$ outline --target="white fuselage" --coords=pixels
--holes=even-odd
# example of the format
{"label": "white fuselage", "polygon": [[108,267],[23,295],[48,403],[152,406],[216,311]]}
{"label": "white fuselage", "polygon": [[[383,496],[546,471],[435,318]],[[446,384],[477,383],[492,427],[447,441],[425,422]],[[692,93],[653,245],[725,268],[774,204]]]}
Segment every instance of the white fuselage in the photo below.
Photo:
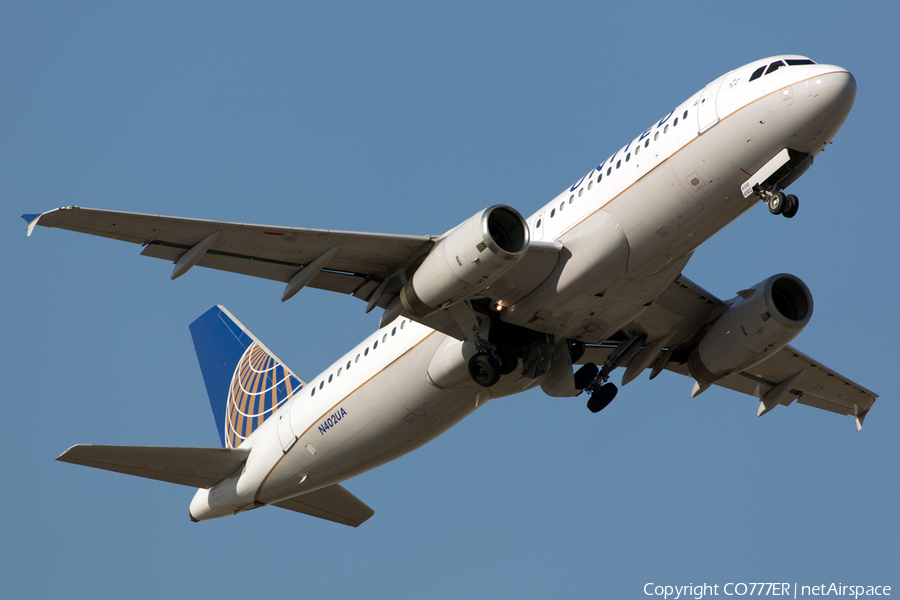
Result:
{"label": "white fuselage", "polygon": [[[856,85],[849,72],[827,64],[785,67],[749,82],[750,73],[773,57],[729,72],[696,93],[527,219],[533,241],[560,241],[570,253],[541,287],[505,306],[502,320],[564,338],[600,343],[633,320],[670,285],[698,246],[758,201],[756,195],[742,196],[741,184],[784,148],[816,156],[839,130],[851,106]],[[191,505],[191,517],[201,521],[268,504],[334,484],[388,462],[432,440],[488,400],[533,387],[538,381],[510,373],[489,389],[476,385],[467,374],[467,359],[471,354],[463,342],[401,317],[373,334],[309,383],[246,439],[242,446],[252,448],[244,468],[229,479],[197,493]]]}

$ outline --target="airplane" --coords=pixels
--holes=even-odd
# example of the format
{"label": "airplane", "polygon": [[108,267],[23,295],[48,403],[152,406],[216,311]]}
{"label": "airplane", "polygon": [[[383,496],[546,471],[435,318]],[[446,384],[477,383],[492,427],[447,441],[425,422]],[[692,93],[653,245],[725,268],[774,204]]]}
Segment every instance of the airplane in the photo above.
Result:
{"label": "airplane", "polygon": [[283,282],[282,302],[308,287],[348,294],[383,312],[378,329],[313,379],[303,380],[223,306],[214,306],[189,326],[222,445],[216,448],[75,445],[57,460],[199,488],[188,509],[192,521],[208,520],[271,505],[355,527],[372,517],[374,511],[340,484],[428,443],[489,400],[539,387],[550,397],[586,396],[589,411],[601,412],[618,394],[612,371],[623,368],[622,386],[649,370],[651,380],[665,369],[694,379],[693,397],[716,385],[758,398],[758,417],[794,402],[855,418],[858,430],[878,396],[787,345],[810,322],[814,304],[808,287],[797,276],[779,273],[721,300],[681,274],[697,247],[757,203],[764,203],[773,215],[795,217],[799,198],[783,191],[807,171],[843,125],[855,99],[856,81],[846,69],[797,55],[781,55],[755,61],[720,76],[652,124],[527,219],[509,205],[490,205],[442,235],[393,235],[220,222],[66,206],[40,214],[23,215],[29,237],[38,224],[140,244],[144,256],[173,261],[172,280],[198,266]]}

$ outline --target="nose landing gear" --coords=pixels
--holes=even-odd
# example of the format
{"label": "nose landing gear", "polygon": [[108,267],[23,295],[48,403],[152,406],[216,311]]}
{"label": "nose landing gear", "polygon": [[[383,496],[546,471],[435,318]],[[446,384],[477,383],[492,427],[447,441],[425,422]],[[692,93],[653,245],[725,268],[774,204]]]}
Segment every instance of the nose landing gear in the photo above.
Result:
{"label": "nose landing gear", "polygon": [[799,202],[798,197],[792,194],[786,195],[780,191],[770,191],[760,189],[756,191],[758,197],[764,201],[773,215],[781,215],[787,218],[791,218],[795,216],[799,208]]}

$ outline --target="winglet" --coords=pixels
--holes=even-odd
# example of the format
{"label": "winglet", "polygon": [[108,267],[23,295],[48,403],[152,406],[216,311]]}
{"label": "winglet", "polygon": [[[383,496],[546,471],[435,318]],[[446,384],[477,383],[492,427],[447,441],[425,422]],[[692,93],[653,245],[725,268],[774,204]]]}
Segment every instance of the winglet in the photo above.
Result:
{"label": "winglet", "polygon": [[30,237],[41,216],[47,213],[43,213],[39,214],[23,214],[22,217],[28,224],[27,229],[27,233],[26,237]]}
{"label": "winglet", "polygon": [[865,418],[869,411],[867,410],[861,414],[856,416],[856,420],[857,430],[861,431],[863,424]]}
{"label": "winglet", "polygon": [[68,210],[78,208],[77,206],[66,206],[47,211],[40,214],[23,214],[22,218],[28,222],[27,233],[26,237],[30,237],[40,218],[52,212]]}

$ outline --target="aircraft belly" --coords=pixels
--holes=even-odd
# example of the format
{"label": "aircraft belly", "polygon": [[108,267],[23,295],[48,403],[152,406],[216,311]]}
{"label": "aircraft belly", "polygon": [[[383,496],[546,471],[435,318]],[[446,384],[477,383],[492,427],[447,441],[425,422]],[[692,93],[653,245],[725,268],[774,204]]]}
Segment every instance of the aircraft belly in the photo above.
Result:
{"label": "aircraft belly", "polygon": [[454,425],[491,397],[492,392],[469,381],[465,387],[446,390],[433,385],[428,378],[423,360],[439,346],[445,336],[433,335],[414,352],[407,353],[367,382],[333,409],[332,414],[340,417],[329,427],[324,427],[321,420],[317,421],[302,434],[296,444],[279,460],[267,479],[256,501],[267,504],[325,487],[362,473],[395,459],[427,443]]}
{"label": "aircraft belly", "polygon": [[344,481],[396,459],[422,446],[453,426],[490,398],[490,390],[473,385],[472,387],[447,391],[434,388],[434,410],[420,418],[411,420],[403,418],[407,411],[394,411],[381,417],[353,435],[326,449],[321,440],[317,446],[315,460],[309,460],[303,455],[307,454],[306,445],[317,441],[314,434],[309,441],[302,439],[288,455],[298,455],[299,461],[282,461],[273,472],[258,498],[259,502],[268,504]]}

